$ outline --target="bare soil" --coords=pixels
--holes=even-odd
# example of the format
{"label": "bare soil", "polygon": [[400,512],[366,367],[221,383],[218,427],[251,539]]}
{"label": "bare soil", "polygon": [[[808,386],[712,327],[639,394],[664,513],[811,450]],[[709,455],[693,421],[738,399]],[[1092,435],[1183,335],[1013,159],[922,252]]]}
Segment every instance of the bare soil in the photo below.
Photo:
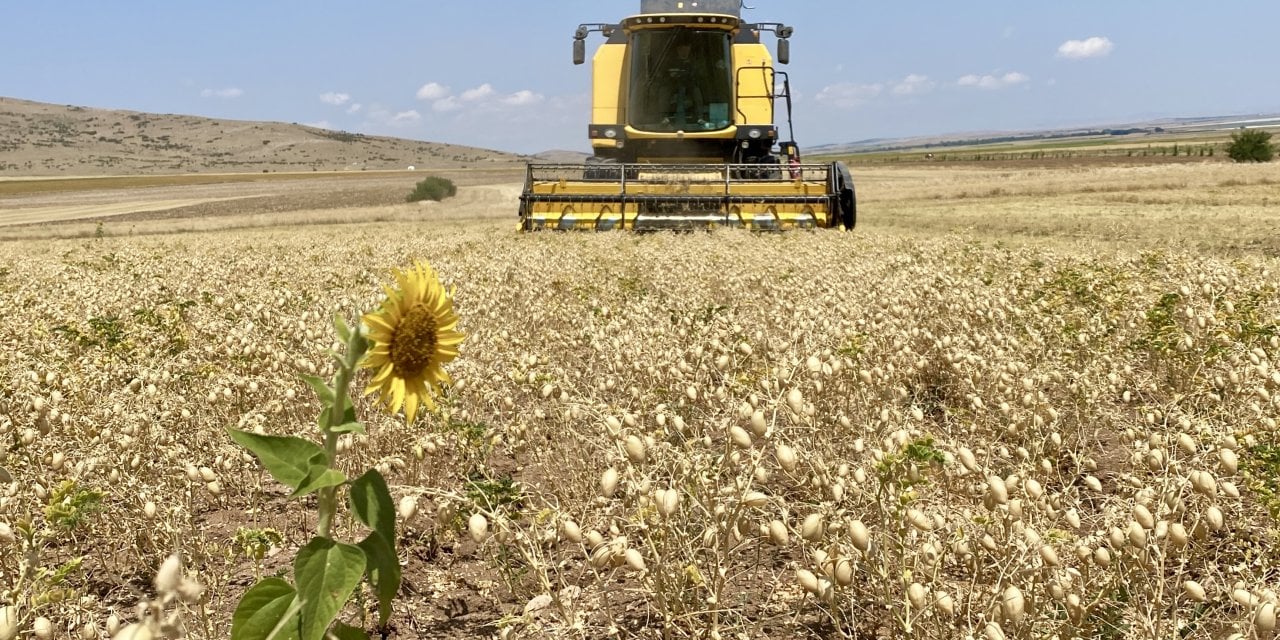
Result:
{"label": "bare soil", "polygon": [[[423,172],[377,172],[366,175],[338,174],[279,176],[269,181],[204,183],[151,186],[97,187],[98,183],[87,183],[95,188],[74,191],[76,179],[58,180],[58,187],[32,189],[28,192],[0,197],[0,227],[46,225],[63,225],[91,220],[111,224],[183,219],[207,220],[232,216],[275,215],[301,211],[328,211],[373,207],[421,207],[430,205],[408,205],[405,200],[415,183],[425,177]],[[520,178],[519,171],[508,169],[489,171],[445,171],[432,174],[447,176],[465,190],[483,184],[511,184]],[[455,205],[475,196],[464,194]]]}

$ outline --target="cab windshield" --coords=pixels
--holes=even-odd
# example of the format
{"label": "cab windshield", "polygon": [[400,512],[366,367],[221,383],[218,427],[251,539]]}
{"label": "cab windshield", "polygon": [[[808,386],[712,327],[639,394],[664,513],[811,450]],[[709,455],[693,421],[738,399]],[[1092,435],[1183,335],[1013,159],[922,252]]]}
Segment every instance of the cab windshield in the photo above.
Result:
{"label": "cab windshield", "polygon": [[633,33],[631,44],[631,87],[628,109],[630,126],[640,130],[658,132],[718,130],[727,128],[731,122],[732,73],[730,35],[726,32],[681,28],[672,30],[647,30]]}

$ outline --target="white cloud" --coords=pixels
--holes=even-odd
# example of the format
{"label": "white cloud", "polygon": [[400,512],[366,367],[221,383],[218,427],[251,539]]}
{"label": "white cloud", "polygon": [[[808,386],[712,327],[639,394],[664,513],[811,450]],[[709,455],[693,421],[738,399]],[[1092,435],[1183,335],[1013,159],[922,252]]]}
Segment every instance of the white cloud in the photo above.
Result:
{"label": "white cloud", "polygon": [[461,110],[490,112],[517,107],[525,107],[545,102],[545,96],[526,89],[507,94],[498,92],[491,84],[485,83],[455,95],[448,88],[432,83],[419,90],[418,97],[431,102],[432,110],[439,113],[447,113]]}
{"label": "white cloud", "polygon": [[926,76],[917,74],[910,74],[901,81],[894,84],[892,88],[892,93],[902,96],[915,95],[921,95],[932,91],[937,84]]}
{"label": "white cloud", "polygon": [[884,89],[884,85],[879,83],[866,84],[840,83],[824,87],[816,96],[815,100],[820,103],[830,104],[837,107],[848,108],[859,106],[880,95]]}
{"label": "white cloud", "polygon": [[351,97],[348,93],[328,92],[327,93],[321,94],[319,98],[323,103],[335,106],[341,106],[350,101]]}
{"label": "white cloud", "polygon": [[321,129],[334,130],[334,128],[330,122],[326,120],[322,120],[316,122],[304,123],[304,127],[305,126]]}
{"label": "white cloud", "polygon": [[1114,48],[1114,43],[1106,37],[1095,36],[1084,40],[1068,40],[1058,48],[1058,56],[1067,59],[1083,59],[1104,57],[1110,54]]}
{"label": "white cloud", "polygon": [[474,88],[466,90],[461,95],[462,100],[468,102],[475,102],[483,100],[493,95],[495,91],[491,84],[486,83]]}
{"label": "white cloud", "polygon": [[349,114],[355,114],[361,111],[363,107],[363,105],[359,103],[354,103],[345,111]]}
{"label": "white cloud", "polygon": [[235,99],[244,95],[244,91],[239,88],[226,88],[224,89],[205,89],[201,91],[201,96],[207,98]]}
{"label": "white cloud", "polygon": [[432,103],[432,109],[440,113],[455,111],[462,108],[462,103],[456,96],[449,96],[444,98],[437,100]]}
{"label": "white cloud", "polygon": [[430,82],[418,89],[416,96],[418,100],[430,102],[443,99],[451,95],[451,91],[449,87],[434,82]]}
{"label": "white cloud", "polygon": [[1020,72],[1012,72],[1001,75],[980,75],[972,74],[961,77],[957,81],[957,85],[964,87],[975,87],[985,89],[999,89],[1026,83],[1030,81],[1030,77]]}
{"label": "white cloud", "polygon": [[509,106],[525,106],[537,104],[543,101],[544,97],[529,90],[521,90],[500,99],[502,103]]}
{"label": "white cloud", "polygon": [[422,118],[421,114],[415,110],[410,110],[397,113],[389,119],[389,124],[398,126],[403,125],[411,125],[420,122]]}

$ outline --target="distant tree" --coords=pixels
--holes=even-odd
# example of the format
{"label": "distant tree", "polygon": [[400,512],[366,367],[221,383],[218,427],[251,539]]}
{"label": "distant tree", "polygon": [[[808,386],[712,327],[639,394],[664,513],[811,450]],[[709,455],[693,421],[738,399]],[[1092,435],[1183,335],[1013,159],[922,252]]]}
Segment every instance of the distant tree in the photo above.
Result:
{"label": "distant tree", "polygon": [[1274,150],[1270,142],[1272,133],[1256,129],[1242,129],[1231,135],[1232,141],[1227,149],[1228,156],[1236,162],[1268,162],[1272,160],[1274,155]]}
{"label": "distant tree", "polygon": [[435,176],[431,176],[417,183],[414,190],[407,198],[407,202],[416,202],[424,200],[440,201],[456,195],[457,189],[453,182],[445,178]]}

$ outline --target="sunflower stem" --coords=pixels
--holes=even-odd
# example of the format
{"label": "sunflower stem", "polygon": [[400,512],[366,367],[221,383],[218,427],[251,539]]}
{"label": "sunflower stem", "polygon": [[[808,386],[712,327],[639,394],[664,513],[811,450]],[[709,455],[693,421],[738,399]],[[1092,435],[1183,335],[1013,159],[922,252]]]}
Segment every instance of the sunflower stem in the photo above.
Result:
{"label": "sunflower stem", "polygon": [[[344,357],[336,372],[334,384],[334,401],[329,413],[327,422],[322,429],[325,441],[325,452],[329,461],[330,468],[336,468],[338,434],[332,429],[345,423],[346,405],[350,402],[349,393],[350,384],[355,370],[366,349],[366,340],[358,322],[355,330],[350,331],[346,341]],[[318,491],[318,512],[317,535],[330,540],[333,518],[337,510],[337,487],[329,487]]]}

